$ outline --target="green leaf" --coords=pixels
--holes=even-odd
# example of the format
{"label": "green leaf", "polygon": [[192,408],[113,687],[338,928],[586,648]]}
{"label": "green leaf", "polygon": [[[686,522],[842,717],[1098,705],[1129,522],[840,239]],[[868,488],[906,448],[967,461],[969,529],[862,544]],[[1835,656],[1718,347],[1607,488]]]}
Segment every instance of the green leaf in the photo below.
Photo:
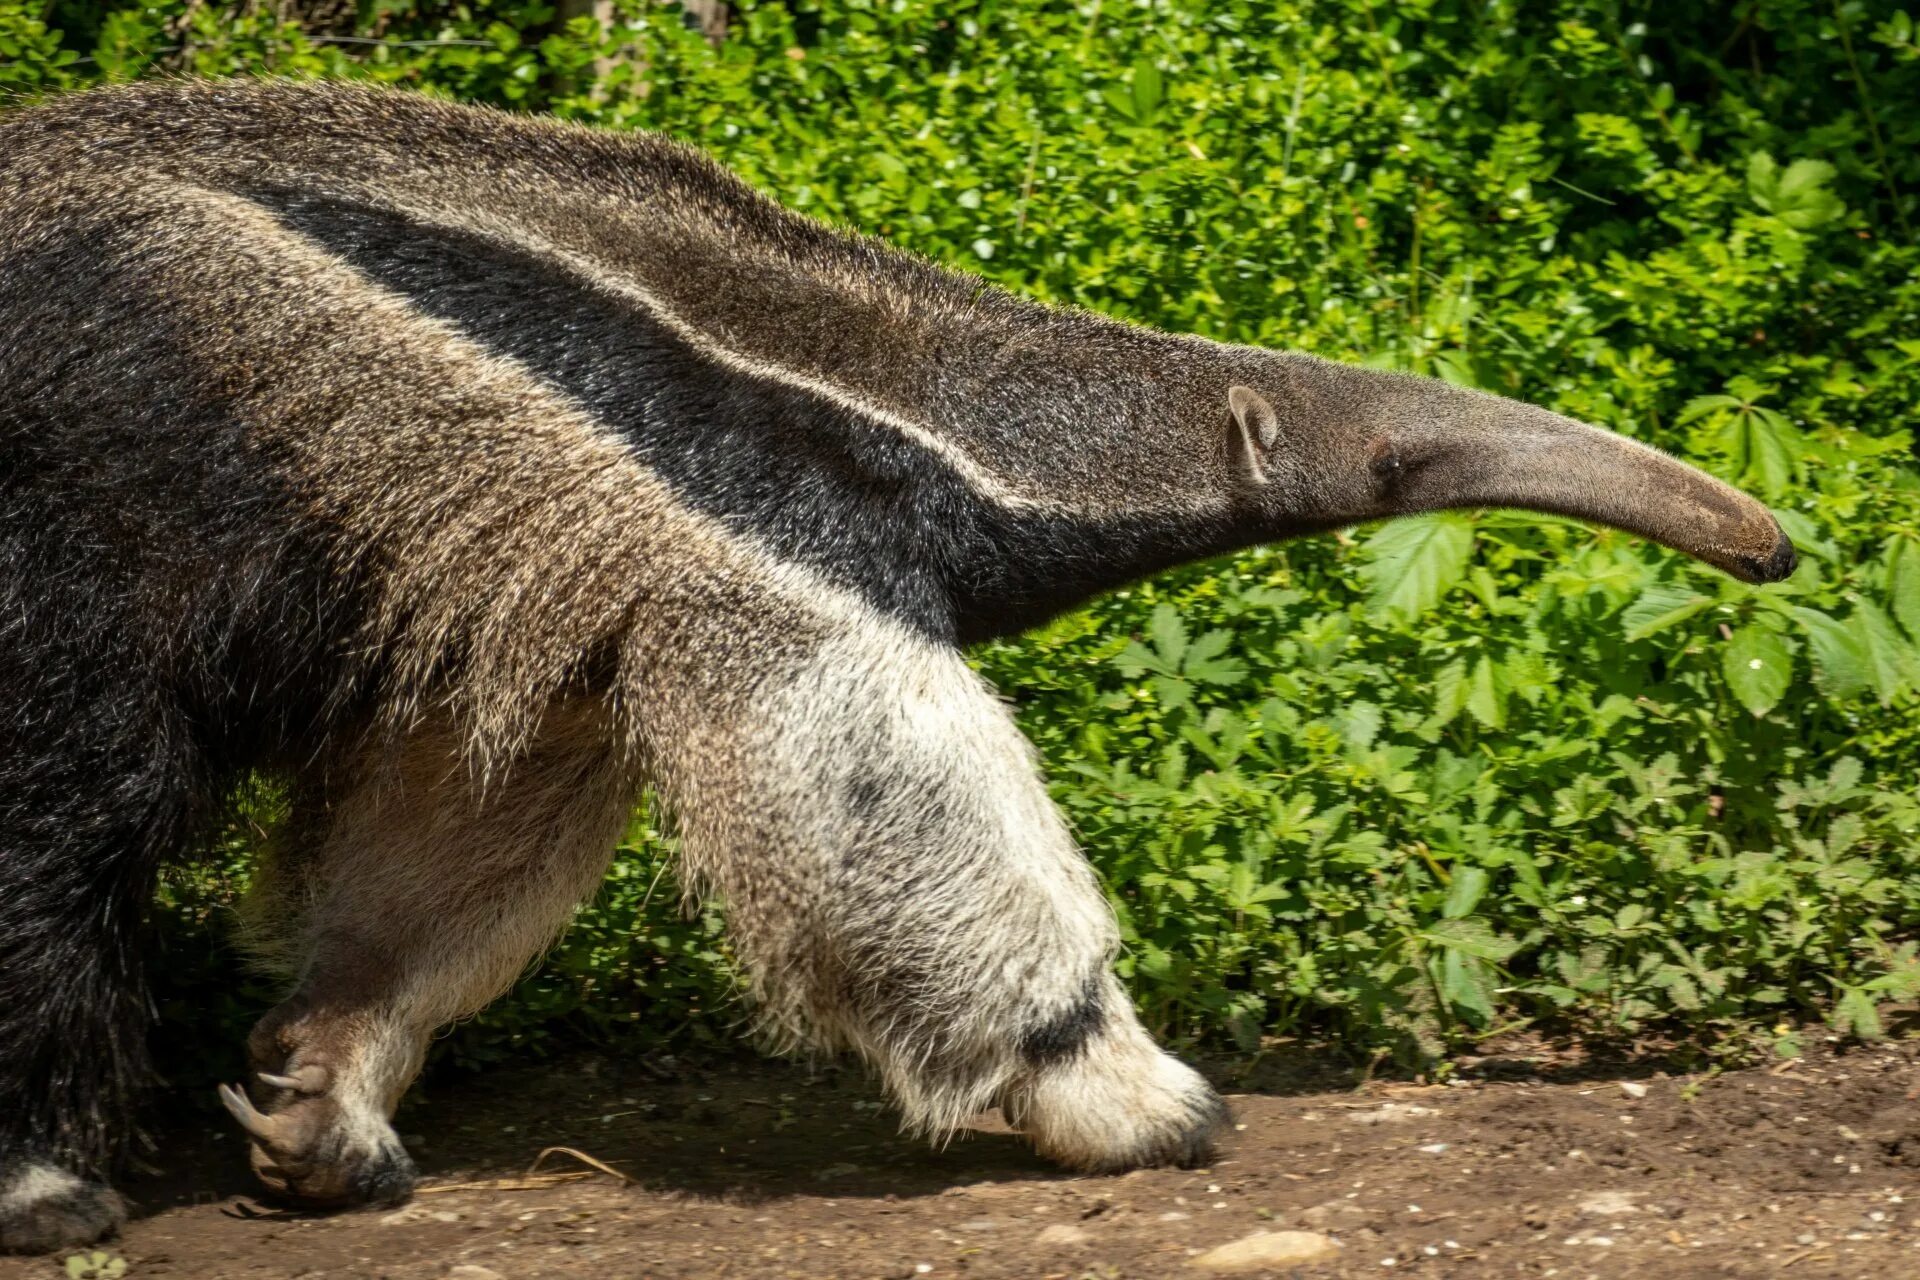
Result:
{"label": "green leaf", "polygon": [[1749,404],[1728,415],[1718,437],[1718,445],[1731,456],[1736,479],[1754,484],[1770,496],[1783,492],[1794,480],[1796,459],[1804,446],[1799,432],[1786,418],[1775,410]]}
{"label": "green leaf", "polygon": [[1459,919],[1469,915],[1484,897],[1490,884],[1490,876],[1485,870],[1476,866],[1456,866],[1443,909],[1443,917],[1450,919]]}
{"label": "green leaf", "polygon": [[1482,655],[1475,666],[1469,684],[1465,706],[1470,715],[1485,727],[1496,729],[1503,728],[1505,724],[1505,694],[1501,688],[1493,662],[1488,656]]}
{"label": "green leaf", "polygon": [[1360,573],[1370,587],[1369,606],[1375,613],[1410,620],[1428,610],[1464,578],[1474,547],[1473,521],[1457,513],[1441,513],[1388,523],[1364,543],[1370,558]]}
{"label": "green leaf", "polygon": [[1519,944],[1497,935],[1484,919],[1476,917],[1445,919],[1436,922],[1424,930],[1422,935],[1433,944],[1451,950],[1458,950],[1472,956],[1497,963],[1505,960],[1517,950]]}
{"label": "green leaf", "polygon": [[1439,672],[1435,680],[1435,692],[1433,713],[1427,722],[1427,728],[1437,730],[1452,722],[1465,708],[1469,691],[1465,661],[1457,658]]}
{"label": "green leaf", "polygon": [[1363,752],[1372,745],[1384,723],[1383,714],[1378,706],[1365,702],[1356,702],[1341,710],[1337,715],[1342,737],[1349,750],[1353,752]]}
{"label": "green leaf", "polygon": [[1747,178],[1750,197],[1757,206],[1797,230],[1810,230],[1844,216],[1846,205],[1826,186],[1836,174],[1835,166],[1825,161],[1810,159],[1795,160],[1782,172],[1769,154],[1760,151],[1749,158]]}
{"label": "green leaf", "polygon": [[1833,1015],[1833,1024],[1838,1030],[1865,1040],[1878,1040],[1884,1035],[1876,1003],[1872,996],[1864,988],[1848,987],[1836,1003]]}
{"label": "green leaf", "polygon": [[1162,100],[1163,80],[1161,70],[1153,63],[1143,59],[1134,64],[1130,78],[1130,92],[1133,118],[1136,122],[1144,124],[1151,120]]}
{"label": "green leaf", "polygon": [[1449,350],[1435,353],[1432,358],[1434,372],[1444,381],[1456,386],[1478,389],[1481,385],[1470,355],[1466,352]]}
{"label": "green leaf", "polygon": [[1849,627],[1866,659],[1869,683],[1884,704],[1889,703],[1901,692],[1920,683],[1920,658],[1884,611],[1870,601],[1861,600],[1849,620]]}
{"label": "green leaf", "polygon": [[1237,683],[1246,677],[1247,666],[1237,658],[1223,658],[1219,656],[1231,643],[1233,634],[1223,629],[1214,629],[1194,638],[1186,649],[1182,670],[1186,677],[1198,683],[1228,685]]}
{"label": "green leaf", "polygon": [[1685,621],[1713,604],[1712,598],[1683,587],[1656,584],[1646,588],[1635,602],[1622,614],[1621,621],[1626,630],[1625,639],[1629,642],[1636,642]]}
{"label": "green leaf", "polygon": [[1149,686],[1160,703],[1169,710],[1191,704],[1192,696],[1192,684],[1185,679],[1176,677],[1156,677],[1149,681]]}
{"label": "green leaf", "polygon": [[1163,603],[1155,607],[1149,623],[1148,632],[1157,655],[1170,673],[1179,670],[1187,648],[1187,632],[1178,610],[1170,604]]}
{"label": "green leaf", "polygon": [[1746,445],[1747,473],[1756,478],[1763,492],[1773,496],[1785,491],[1794,479],[1796,458],[1804,447],[1799,431],[1780,413],[1772,409],[1757,408],[1744,416],[1748,438]]}
{"label": "green leaf", "polygon": [[1684,425],[1715,412],[1723,410],[1738,410],[1744,407],[1744,402],[1733,396],[1722,394],[1709,394],[1690,398],[1675,419],[1675,425]]}
{"label": "green leaf", "polygon": [[1777,704],[1790,686],[1792,678],[1792,656],[1783,637],[1754,626],[1746,626],[1737,632],[1723,649],[1722,668],[1727,683],[1742,705],[1754,716],[1763,716]]}
{"label": "green leaf", "polygon": [[1854,632],[1831,616],[1810,607],[1795,607],[1789,611],[1802,627],[1811,645],[1813,662],[1822,687],[1832,698],[1841,699],[1853,697],[1871,686],[1873,678],[1870,662]]}
{"label": "green leaf", "polygon": [[1888,553],[1888,593],[1891,610],[1914,642],[1920,645],[1920,539],[1900,538],[1891,543]]}
{"label": "green leaf", "polygon": [[1686,971],[1675,965],[1666,965],[1655,971],[1649,980],[1650,985],[1664,991],[1675,1007],[1685,1012],[1693,1012],[1700,1009],[1703,1003],[1698,985]]}
{"label": "green leaf", "polygon": [[1442,955],[1440,988],[1442,995],[1453,1008],[1470,1013],[1475,1024],[1484,1026],[1494,1018],[1493,987],[1480,960],[1458,949],[1449,949]]}
{"label": "green leaf", "polygon": [[1177,668],[1169,667],[1156,653],[1135,641],[1129,641],[1112,660],[1124,675],[1131,679],[1148,672],[1163,676],[1177,675]]}

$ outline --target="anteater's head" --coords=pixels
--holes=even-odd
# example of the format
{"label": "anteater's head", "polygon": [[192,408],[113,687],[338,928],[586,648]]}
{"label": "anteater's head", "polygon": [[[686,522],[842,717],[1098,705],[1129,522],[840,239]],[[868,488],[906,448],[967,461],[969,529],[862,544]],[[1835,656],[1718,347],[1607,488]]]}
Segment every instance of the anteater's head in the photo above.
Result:
{"label": "anteater's head", "polygon": [[1539,408],[1437,381],[1341,365],[1303,356],[1242,350],[1206,419],[1218,431],[1236,501],[1250,518],[1279,534],[1449,508],[1513,507],[1565,515],[1639,534],[1751,582],[1777,582],[1791,574],[1797,561],[1792,544],[1763,503],[1652,448]]}

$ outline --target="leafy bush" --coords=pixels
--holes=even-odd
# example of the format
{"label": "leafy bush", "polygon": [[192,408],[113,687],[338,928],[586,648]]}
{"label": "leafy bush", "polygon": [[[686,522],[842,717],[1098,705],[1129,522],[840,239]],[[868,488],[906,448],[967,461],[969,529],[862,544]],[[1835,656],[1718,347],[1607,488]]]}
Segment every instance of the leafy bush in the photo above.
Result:
{"label": "leafy bush", "polygon": [[[623,0],[611,32],[536,3],[369,0],[331,24],[241,3],[0,3],[0,87],[28,94],[160,71],[358,76],[693,140],[787,203],[1049,299],[1216,338],[1316,351],[1513,394],[1666,447],[1766,496],[1805,553],[1790,584],[1755,590],[1618,535],[1512,513],[1451,514],[1246,554],[1161,576],[976,658],[1018,706],[1126,925],[1125,970],[1151,1022],[1177,1039],[1253,1048],[1267,1035],[1333,1031],[1363,1047],[1434,1054],[1519,1025],[1751,1047],[1814,1015],[1851,1034],[1879,1035],[1884,1005],[1920,994],[1915,828],[1920,825],[1920,496],[1909,435],[1920,421],[1919,48],[1909,14],[1855,0],[1623,5],[1573,0],[1236,0],[743,3],[718,50],[666,8]],[[541,972],[451,1042],[467,1060],[538,1048],[557,1033],[710,1035],[738,1021],[715,917],[678,918],[657,833],[642,823],[603,893]],[[197,925],[245,861],[238,847],[227,869],[171,884],[168,935],[189,959],[211,945]],[[174,1000],[212,1018],[219,955],[179,966]]]}

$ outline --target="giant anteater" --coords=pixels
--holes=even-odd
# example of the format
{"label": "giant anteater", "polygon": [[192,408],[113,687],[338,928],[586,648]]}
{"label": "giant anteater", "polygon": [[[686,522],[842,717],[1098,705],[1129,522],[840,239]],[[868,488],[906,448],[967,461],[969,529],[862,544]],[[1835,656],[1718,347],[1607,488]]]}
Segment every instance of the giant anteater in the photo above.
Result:
{"label": "giant anteater", "polygon": [[242,778],[279,778],[291,811],[255,886],[252,919],[291,990],[249,1039],[256,1079],[224,1094],[271,1189],[313,1205],[403,1199],[414,1174],[388,1122],[434,1030],[498,994],[596,886],[640,787],[656,786],[678,821],[690,884],[719,895],[768,1026],[792,1039],[863,1055],[916,1129],[938,1135],[997,1103],[1045,1154],[1087,1171],[1202,1158],[1223,1109],[1202,1078],[1153,1044],[1109,969],[1117,928],[1005,707],[962,660],[962,645],[1019,630],[1162,566],[1384,516],[1487,504],[1566,514],[1637,532],[1755,582],[1788,574],[1794,552],[1763,505],[1656,451],[1536,408],[1434,382],[1160,332],[1036,303],[785,211],[685,146],[359,87],[176,81],[84,93],[0,119],[0,1108],[0,1248],[33,1251],[97,1238],[123,1213],[105,1178],[145,1071],[137,927],[163,862],[190,855]]}

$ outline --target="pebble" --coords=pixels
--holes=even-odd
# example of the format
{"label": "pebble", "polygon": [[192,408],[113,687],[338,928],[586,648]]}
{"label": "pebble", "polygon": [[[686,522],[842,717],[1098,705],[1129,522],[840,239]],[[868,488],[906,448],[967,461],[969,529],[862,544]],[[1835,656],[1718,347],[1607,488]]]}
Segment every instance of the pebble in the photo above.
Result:
{"label": "pebble", "polygon": [[440,1214],[449,1211],[433,1211],[419,1204],[411,1204],[381,1216],[376,1220],[380,1225],[391,1226],[407,1225],[431,1220],[450,1221],[459,1219],[457,1213],[450,1218],[441,1218]]}
{"label": "pebble", "polygon": [[1387,1103],[1374,1110],[1351,1112],[1348,1117],[1352,1122],[1362,1124],[1397,1123],[1440,1114],[1438,1109],[1415,1104],[1400,1103]]}
{"label": "pebble", "polygon": [[462,1264],[453,1267],[445,1273],[446,1280],[506,1280],[500,1273],[488,1267],[473,1264]]}
{"label": "pebble", "polygon": [[1636,1210],[1635,1193],[1613,1190],[1597,1192],[1582,1200],[1578,1207],[1581,1212],[1602,1216],[1610,1216],[1631,1213]]}
{"label": "pebble", "polygon": [[1054,1224],[1043,1229],[1036,1238],[1036,1243],[1042,1246],[1067,1246],[1084,1244],[1091,1240],[1091,1234],[1083,1228],[1068,1224]]}
{"label": "pebble", "polygon": [[1642,1083],[1630,1081],[1620,1081],[1619,1086],[1623,1094],[1630,1098],[1639,1099],[1646,1097],[1649,1091],[1648,1086]]}
{"label": "pebble", "polygon": [[1188,1266],[1218,1273],[1243,1273],[1329,1260],[1339,1256],[1341,1245],[1331,1237],[1318,1233],[1294,1231],[1256,1233],[1214,1248],[1190,1259]]}

